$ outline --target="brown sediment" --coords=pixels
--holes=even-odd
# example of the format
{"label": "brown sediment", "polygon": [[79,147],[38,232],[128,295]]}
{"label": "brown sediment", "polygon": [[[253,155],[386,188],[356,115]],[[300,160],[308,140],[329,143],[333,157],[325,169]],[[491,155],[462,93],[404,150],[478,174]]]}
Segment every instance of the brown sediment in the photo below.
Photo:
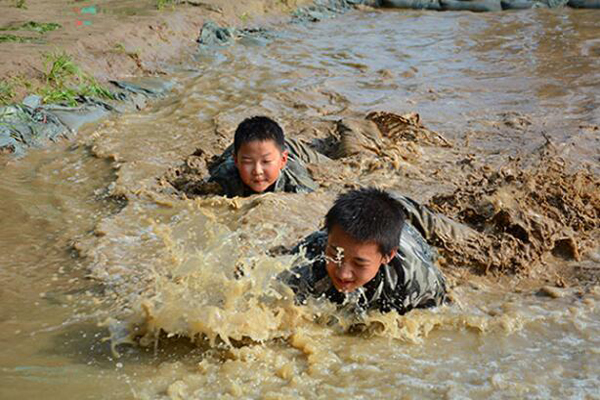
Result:
{"label": "brown sediment", "polygon": [[207,165],[212,158],[203,149],[198,149],[186,158],[180,165],[168,169],[164,175],[159,178],[159,184],[169,192],[171,188],[177,193],[192,198],[198,196],[214,193],[218,193],[219,188],[218,184],[212,184],[205,182],[209,174]]}
{"label": "brown sediment", "polygon": [[[415,149],[399,159],[400,169],[366,149],[332,162],[346,174],[332,179],[330,168],[315,167],[316,178],[325,188],[309,195],[275,194],[232,200],[219,197],[188,199],[166,196],[156,184],[168,168],[185,159],[186,173],[202,179],[213,157],[230,144],[235,125],[250,112],[272,113],[291,135],[297,131],[302,139],[327,139],[328,130],[302,132],[288,127],[327,125],[335,136],[335,119],[365,121],[367,96],[347,96],[357,102],[336,102],[320,110],[320,92],[284,90],[287,95],[272,102],[270,78],[286,70],[264,75],[265,86],[254,86],[257,74],[242,75],[247,68],[242,62],[221,78],[207,67],[200,82],[194,81],[156,108],[112,119],[84,140],[100,158],[75,178],[69,166],[80,169],[79,159],[69,152],[55,154],[62,160],[48,164],[45,158],[28,169],[7,171],[9,184],[20,190],[33,188],[32,200],[24,201],[7,190],[3,208],[17,230],[8,230],[7,261],[22,253],[7,281],[26,285],[5,285],[3,304],[16,305],[4,311],[3,338],[10,348],[31,350],[5,354],[6,374],[14,383],[9,389],[18,397],[19,389],[39,393],[47,392],[49,379],[61,390],[55,397],[93,397],[110,385],[114,397],[158,398],[210,398],[236,395],[255,398],[376,397],[445,397],[489,398],[501,393],[511,397],[592,396],[598,379],[597,348],[599,287],[587,292],[566,279],[567,289],[559,282],[568,270],[581,276],[598,277],[598,260],[561,260],[548,251],[537,271],[559,270],[556,281],[534,281],[529,272],[479,275],[471,273],[486,268],[455,268],[447,251],[444,272],[451,281],[453,304],[432,310],[414,310],[405,315],[371,313],[364,328],[345,331],[349,323],[324,304],[297,307],[269,290],[271,278],[292,263],[284,254],[268,254],[273,245],[288,246],[316,228],[340,187],[335,179],[355,185],[379,184],[424,202],[434,194],[453,192],[457,188],[477,195],[477,184],[493,189],[517,184],[513,181],[482,182],[512,155],[539,145],[540,120],[550,126],[555,108],[522,109],[532,125],[520,120],[488,126],[477,121],[499,111],[490,106],[471,113],[452,100],[443,109],[456,117],[443,124],[423,102],[415,101],[414,109],[428,116],[424,121],[453,141],[452,149],[399,137],[400,151]],[[89,293],[94,316],[79,306],[78,294],[64,300],[67,314],[48,307],[48,294],[38,304],[37,290],[49,293],[73,288],[70,258],[60,262],[50,254],[58,238],[61,246],[65,238],[82,240],[81,280],[85,272],[102,286],[102,293]],[[96,319],[96,315],[134,324],[139,344],[150,349],[125,349],[119,363],[105,363],[98,341],[107,334],[96,329],[86,338],[70,321]],[[581,131],[564,129],[572,142],[561,147],[563,158],[591,151],[597,118],[571,112],[583,103],[552,98],[566,113],[559,118],[583,120]],[[543,69],[544,80],[531,79],[534,92],[545,82],[573,91],[588,86],[594,70],[577,64],[577,82],[559,80]],[[97,189],[129,199],[120,212],[101,217],[87,192]],[[509,38],[500,49],[513,49],[515,26],[499,20],[500,31],[473,15],[469,19],[486,28],[486,38]],[[556,16],[540,13],[534,17],[548,27],[536,31],[528,13],[522,22],[535,38],[554,38]],[[544,163],[521,160],[517,175],[540,173],[536,186],[546,196]],[[236,96],[220,92],[218,85],[228,88],[236,72],[249,82]],[[566,76],[563,51],[549,58],[540,53],[540,65],[553,66]],[[464,120],[475,118],[472,144],[463,146]],[[459,27],[457,47],[470,59],[463,28],[468,24],[450,22]],[[55,379],[57,361],[71,372],[68,382]],[[384,103],[400,114],[406,106],[397,95]],[[225,49],[232,61],[257,49]],[[571,178],[582,159],[566,164],[562,176]],[[387,24],[408,25],[413,19],[394,14]],[[21,365],[50,365],[51,369],[15,372]],[[67,269],[57,283],[51,274],[56,264]],[[30,298],[11,294],[10,287],[26,288]],[[434,77],[425,71],[411,78],[410,84]],[[104,163],[107,171],[92,185],[90,179]],[[428,24],[429,14],[422,14],[411,30]],[[461,100],[463,93],[459,88],[441,93]],[[382,14],[368,23],[387,28]],[[117,326],[112,331],[115,344],[124,341]],[[34,247],[22,241],[38,230]],[[32,267],[49,272],[31,280]],[[496,72],[489,58],[483,57],[488,74]],[[298,107],[291,107],[291,100],[307,92]],[[523,88],[521,92],[534,102],[541,98]],[[512,71],[515,64],[498,63],[500,69]],[[473,85],[476,90],[493,82],[487,79]],[[530,205],[518,192],[518,207]],[[48,320],[50,328],[29,333]],[[84,392],[70,382],[80,385],[98,387]],[[23,185],[24,176],[43,177]],[[440,31],[438,20],[433,21],[432,32]],[[492,93],[493,100],[502,103],[501,94]],[[70,336],[48,332],[60,332],[67,326]],[[103,378],[99,385],[96,372],[100,367]],[[530,57],[522,60],[530,72]],[[464,196],[465,206],[477,207]],[[594,99],[591,95],[585,104],[592,107]],[[453,82],[451,77],[443,76],[444,84]],[[200,113],[208,104],[213,112]],[[60,197],[45,196],[55,190]],[[367,163],[380,168],[368,171]]]}
{"label": "brown sediment", "polygon": [[[513,159],[497,170],[484,166],[473,171],[464,183],[451,194],[437,195],[432,198],[429,205],[435,210],[476,229],[482,235],[476,243],[442,244],[447,261],[451,264],[472,266],[477,272],[492,273],[521,273],[528,274],[552,256],[565,260],[581,260],[583,254],[597,245],[600,234],[600,181],[593,173],[584,169],[569,173],[567,163],[545,147],[539,155],[533,154],[527,160]],[[558,275],[568,276],[568,271],[557,271]]]}

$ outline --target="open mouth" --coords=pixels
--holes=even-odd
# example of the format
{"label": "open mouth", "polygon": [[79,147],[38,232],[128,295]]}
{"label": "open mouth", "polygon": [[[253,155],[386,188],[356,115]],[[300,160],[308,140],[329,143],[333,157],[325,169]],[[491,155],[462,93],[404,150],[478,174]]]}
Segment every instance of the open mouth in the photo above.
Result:
{"label": "open mouth", "polygon": [[350,291],[350,290],[354,285],[354,281],[344,281],[337,279],[336,280],[337,286],[340,291]]}

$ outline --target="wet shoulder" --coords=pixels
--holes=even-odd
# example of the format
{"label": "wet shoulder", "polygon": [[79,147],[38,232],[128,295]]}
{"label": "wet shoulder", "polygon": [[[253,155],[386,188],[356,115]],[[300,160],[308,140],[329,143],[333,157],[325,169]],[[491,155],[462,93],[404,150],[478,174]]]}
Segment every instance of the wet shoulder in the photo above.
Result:
{"label": "wet shoulder", "polygon": [[277,191],[282,191],[294,193],[309,193],[315,191],[320,186],[312,178],[305,165],[299,160],[290,158],[282,171],[279,179],[277,183]]}
{"label": "wet shoulder", "polygon": [[429,246],[420,233],[409,223],[405,223],[402,233],[398,254],[386,268],[386,290],[394,292],[394,296],[399,300],[397,306],[404,310],[408,310],[418,307],[428,307],[441,304],[445,297],[446,287],[445,278],[435,264],[438,255],[433,248]]}

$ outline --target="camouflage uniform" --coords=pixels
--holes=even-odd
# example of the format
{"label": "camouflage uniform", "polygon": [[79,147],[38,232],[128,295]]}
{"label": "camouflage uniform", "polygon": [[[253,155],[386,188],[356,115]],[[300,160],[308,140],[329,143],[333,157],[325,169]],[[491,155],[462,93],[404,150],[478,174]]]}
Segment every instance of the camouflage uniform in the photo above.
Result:
{"label": "camouflage uniform", "polygon": [[[326,271],[325,251],[327,240],[327,234],[324,230],[316,232],[307,237],[294,251],[305,249],[308,263],[297,266],[281,274],[278,278],[292,288],[299,303],[304,303],[308,297],[325,297],[333,302],[346,305],[351,301],[356,311],[361,312],[371,309],[387,312],[394,310],[401,314],[405,313],[414,308],[425,308],[439,305],[444,301],[446,292],[446,282],[444,276],[434,264],[437,257],[436,252],[426,242],[421,234],[407,220],[402,231],[397,255],[387,264],[382,265],[373,279],[350,294],[341,293],[336,290]],[[427,210],[425,220],[436,215]]]}
{"label": "camouflage uniform", "polygon": [[[308,163],[319,163],[331,160],[327,157],[313,150],[305,144],[293,139],[286,139],[285,144],[289,154],[287,164],[282,170],[277,180],[267,191],[274,192],[308,193],[317,189],[318,185],[311,177],[305,166]],[[247,196],[255,193],[244,184],[235,165],[233,157],[233,146],[229,146],[220,158],[224,160],[209,170],[211,176],[208,182],[214,182],[218,183],[222,190],[222,194],[228,197],[243,196]]]}
{"label": "camouflage uniform", "polygon": [[451,244],[459,246],[468,243],[476,242],[480,235],[477,231],[465,225],[452,220],[444,215],[432,211],[427,207],[422,205],[412,199],[390,191],[393,198],[399,202],[408,222],[415,228],[428,243],[440,246]]}

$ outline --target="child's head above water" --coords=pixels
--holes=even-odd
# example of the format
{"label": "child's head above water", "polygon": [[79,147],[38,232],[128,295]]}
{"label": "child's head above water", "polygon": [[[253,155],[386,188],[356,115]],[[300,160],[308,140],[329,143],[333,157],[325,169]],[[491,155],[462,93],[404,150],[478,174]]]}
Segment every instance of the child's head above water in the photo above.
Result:
{"label": "child's head above water", "polygon": [[364,188],[350,191],[339,196],[325,218],[325,226],[328,232],[328,238],[326,252],[328,274],[334,285],[338,291],[350,292],[362,286],[375,277],[381,265],[389,262],[396,254],[404,221],[404,216],[398,203],[387,192],[373,188]]}
{"label": "child's head above water", "polygon": [[275,183],[279,177],[281,171],[287,164],[288,152],[285,148],[285,140],[282,128],[273,120],[264,116],[255,116],[244,120],[237,127],[234,139],[234,161],[244,184],[257,193],[262,193]]}

